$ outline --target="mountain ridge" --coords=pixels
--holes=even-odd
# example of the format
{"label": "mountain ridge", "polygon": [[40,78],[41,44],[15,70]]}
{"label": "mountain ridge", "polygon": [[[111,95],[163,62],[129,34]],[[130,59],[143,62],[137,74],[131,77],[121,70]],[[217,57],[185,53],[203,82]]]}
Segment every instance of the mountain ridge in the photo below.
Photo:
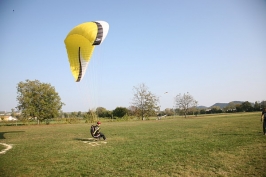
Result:
{"label": "mountain ridge", "polygon": [[[216,106],[221,108],[222,109],[226,107],[229,103],[240,104],[241,104],[245,101],[232,101],[228,103],[218,103],[220,102],[213,104],[213,105],[208,107],[206,106],[198,106],[199,109],[207,109],[212,107],[216,107]],[[251,104],[253,104],[252,102]]]}

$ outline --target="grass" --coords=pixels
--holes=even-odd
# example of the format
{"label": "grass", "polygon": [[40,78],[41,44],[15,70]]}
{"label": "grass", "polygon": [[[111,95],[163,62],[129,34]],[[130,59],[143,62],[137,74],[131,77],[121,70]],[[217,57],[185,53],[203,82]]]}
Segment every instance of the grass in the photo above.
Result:
{"label": "grass", "polygon": [[[107,137],[107,143],[97,142],[99,146],[91,146],[87,138],[91,138],[89,131],[90,124],[60,124],[21,126],[0,126],[0,143],[12,144],[13,148],[4,154],[0,154],[0,176],[10,177],[16,176],[20,177],[47,176],[137,176],[255,176],[266,176],[266,136],[262,135],[262,126],[260,120],[260,113],[243,113],[241,114],[230,114],[212,115],[186,118],[179,117],[160,120],[120,122],[104,122],[102,125],[102,130]],[[0,150],[4,147],[0,146]]]}

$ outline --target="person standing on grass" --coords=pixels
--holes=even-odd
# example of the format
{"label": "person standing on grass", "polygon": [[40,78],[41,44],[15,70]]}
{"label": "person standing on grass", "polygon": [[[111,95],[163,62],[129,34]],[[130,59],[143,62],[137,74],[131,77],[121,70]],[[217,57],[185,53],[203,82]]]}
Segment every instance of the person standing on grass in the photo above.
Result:
{"label": "person standing on grass", "polygon": [[96,137],[100,139],[102,137],[105,141],[106,139],[106,138],[104,134],[100,132],[100,127],[101,129],[100,125],[101,123],[99,120],[96,125],[97,126],[94,126],[93,138],[94,137]]}
{"label": "person standing on grass", "polygon": [[266,108],[264,108],[262,112],[261,119],[261,120],[263,123],[263,134],[266,135],[266,129],[265,131],[266,127]]}

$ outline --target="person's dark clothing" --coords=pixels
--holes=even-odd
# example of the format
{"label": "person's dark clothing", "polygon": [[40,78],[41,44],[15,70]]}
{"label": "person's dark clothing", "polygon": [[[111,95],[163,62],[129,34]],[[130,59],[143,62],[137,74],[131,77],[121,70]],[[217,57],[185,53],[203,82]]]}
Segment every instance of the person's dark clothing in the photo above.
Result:
{"label": "person's dark clothing", "polygon": [[262,111],[263,121],[263,132],[265,136],[266,134],[266,111],[264,111],[266,110]]}
{"label": "person's dark clothing", "polygon": [[102,137],[105,141],[106,139],[106,138],[104,134],[100,132],[99,135],[100,133],[100,139]]}
{"label": "person's dark clothing", "polygon": [[96,125],[95,128],[95,130],[93,134],[94,137],[101,138],[102,137],[105,141],[106,138],[104,134],[100,132],[100,126]]}

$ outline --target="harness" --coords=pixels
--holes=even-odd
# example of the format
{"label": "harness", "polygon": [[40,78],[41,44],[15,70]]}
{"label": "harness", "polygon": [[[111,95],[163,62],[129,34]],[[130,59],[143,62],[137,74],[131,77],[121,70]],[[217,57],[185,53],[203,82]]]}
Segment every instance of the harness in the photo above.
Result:
{"label": "harness", "polygon": [[100,131],[99,133],[100,128],[98,126],[92,125],[91,126],[91,130],[90,130],[92,137],[97,138],[101,137],[100,136]]}

